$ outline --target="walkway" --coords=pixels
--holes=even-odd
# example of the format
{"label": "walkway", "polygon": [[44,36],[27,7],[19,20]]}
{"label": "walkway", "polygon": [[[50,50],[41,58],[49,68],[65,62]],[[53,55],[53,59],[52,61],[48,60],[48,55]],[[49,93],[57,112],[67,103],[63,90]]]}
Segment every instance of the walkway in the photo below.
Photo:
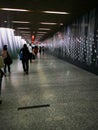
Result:
{"label": "walkway", "polygon": [[98,76],[95,75],[79,68],[64,61],[54,57],[45,55],[38,59],[34,62],[30,64],[30,71],[28,75],[24,75],[22,68],[21,61],[15,60],[12,66],[12,72],[10,76],[9,75],[3,79],[2,96],[3,102],[0,106],[0,130],[98,130]]}

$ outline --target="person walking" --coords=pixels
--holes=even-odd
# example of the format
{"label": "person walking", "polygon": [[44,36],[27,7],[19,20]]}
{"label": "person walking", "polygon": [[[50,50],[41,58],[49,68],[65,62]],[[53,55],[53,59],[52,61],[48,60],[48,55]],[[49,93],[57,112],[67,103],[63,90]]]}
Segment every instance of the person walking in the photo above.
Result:
{"label": "person walking", "polygon": [[29,52],[28,48],[26,44],[24,44],[22,49],[21,49],[19,53],[22,53],[22,61],[23,69],[26,74],[28,74],[29,68]]}
{"label": "person walking", "polygon": [[44,46],[42,46],[42,51],[44,56],[45,49]]}
{"label": "person walking", "polygon": [[11,69],[10,65],[12,64],[12,58],[11,58],[7,48],[7,45],[4,45],[3,48],[1,55],[2,55],[4,62],[4,70],[5,74],[7,71],[7,67],[8,69],[9,75],[11,73]]}
{"label": "person walking", "polygon": [[35,46],[34,51],[35,55],[35,59],[37,59],[38,50],[38,46]]}
{"label": "person walking", "polygon": [[41,51],[42,49],[40,45],[39,50],[40,55],[41,55]]}

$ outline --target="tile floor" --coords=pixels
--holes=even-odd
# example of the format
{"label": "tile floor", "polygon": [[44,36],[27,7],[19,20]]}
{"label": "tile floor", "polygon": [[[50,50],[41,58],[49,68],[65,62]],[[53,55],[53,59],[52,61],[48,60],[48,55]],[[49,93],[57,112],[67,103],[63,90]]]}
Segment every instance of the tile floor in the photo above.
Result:
{"label": "tile floor", "polygon": [[[11,67],[11,75],[7,75],[3,80],[2,87],[2,98],[3,102],[0,106],[0,130],[98,130],[98,76],[68,63],[52,56],[45,55],[40,57],[36,60],[30,63],[30,67],[29,74],[25,75],[23,72],[21,62],[20,60],[15,60]],[[22,107],[24,109],[18,109]],[[28,107],[28,109],[24,108]]]}

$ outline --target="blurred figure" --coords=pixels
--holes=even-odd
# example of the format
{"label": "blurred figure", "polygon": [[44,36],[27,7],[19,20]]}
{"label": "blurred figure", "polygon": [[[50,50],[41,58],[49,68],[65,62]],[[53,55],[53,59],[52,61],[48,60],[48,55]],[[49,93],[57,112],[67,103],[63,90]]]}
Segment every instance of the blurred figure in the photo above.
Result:
{"label": "blurred figure", "polygon": [[42,51],[44,56],[45,49],[44,46],[42,46]]}
{"label": "blurred figure", "polygon": [[32,59],[35,60],[35,52],[34,51],[35,49],[36,48],[32,47]]}
{"label": "blurred figure", "polygon": [[41,53],[42,49],[40,45],[39,49],[39,53],[41,56]]}
{"label": "blurred figure", "polygon": [[2,104],[1,95],[1,93],[2,81],[3,76],[6,76],[2,69],[3,66],[4,68],[4,64],[2,56],[0,58],[0,104]]}
{"label": "blurred figure", "polygon": [[39,49],[39,57],[41,58],[42,51],[42,47],[40,45],[38,49]]}
{"label": "blurred figure", "polygon": [[8,69],[9,74],[11,72],[10,69],[10,65],[12,64],[12,60],[7,49],[7,45],[4,45],[3,48],[1,55],[2,55],[4,62],[5,66],[4,64],[4,71],[6,74],[7,69],[6,71],[7,67]]}
{"label": "blurred figure", "polygon": [[6,78],[6,76],[2,69],[0,67],[0,104],[2,104],[1,93],[2,81],[3,76],[5,76]]}
{"label": "blurred figure", "polygon": [[38,50],[38,46],[35,46],[34,50],[35,56],[35,58],[37,58]]}
{"label": "blurred figure", "polygon": [[29,66],[29,52],[28,48],[26,44],[24,44],[22,50],[21,48],[20,53],[22,53],[22,61],[23,69],[26,74],[28,74]]}
{"label": "blurred figure", "polygon": [[32,63],[32,47],[30,43],[28,47],[29,51],[29,55],[30,63]]}

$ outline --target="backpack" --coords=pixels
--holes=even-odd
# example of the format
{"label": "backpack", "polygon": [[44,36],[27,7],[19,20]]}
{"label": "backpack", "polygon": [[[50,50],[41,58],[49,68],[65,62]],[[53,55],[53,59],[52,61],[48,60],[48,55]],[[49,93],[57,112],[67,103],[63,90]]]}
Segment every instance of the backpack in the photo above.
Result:
{"label": "backpack", "polygon": [[21,50],[19,54],[19,59],[22,60],[23,58],[23,52]]}

